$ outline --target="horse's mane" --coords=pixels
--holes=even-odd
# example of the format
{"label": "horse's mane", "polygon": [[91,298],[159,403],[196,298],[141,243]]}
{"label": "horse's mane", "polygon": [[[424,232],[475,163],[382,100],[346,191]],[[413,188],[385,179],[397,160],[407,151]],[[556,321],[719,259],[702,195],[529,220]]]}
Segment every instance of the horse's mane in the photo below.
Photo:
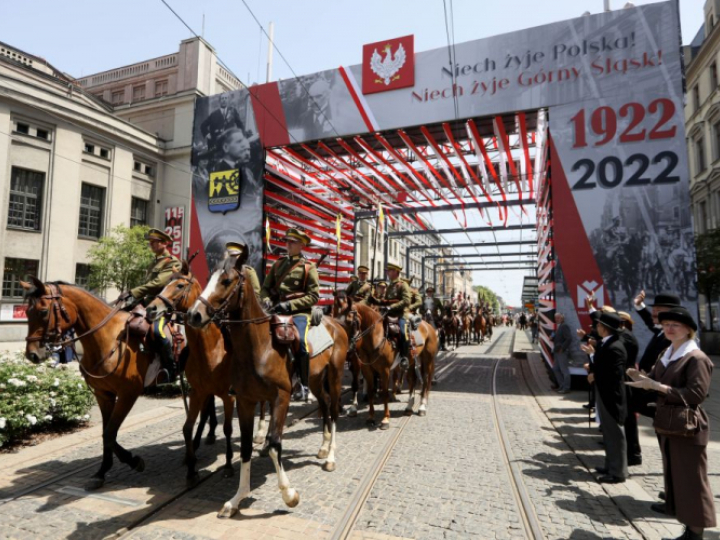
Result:
{"label": "horse's mane", "polygon": [[[69,286],[78,289],[82,292],[87,294],[102,303],[110,307],[110,305],[108,302],[91,291],[90,291],[79,285],[61,280],[56,280],[58,281],[45,282],[44,285],[65,286]],[[31,290],[25,293],[24,300],[29,304],[30,300],[39,296],[39,292],[36,287]]]}

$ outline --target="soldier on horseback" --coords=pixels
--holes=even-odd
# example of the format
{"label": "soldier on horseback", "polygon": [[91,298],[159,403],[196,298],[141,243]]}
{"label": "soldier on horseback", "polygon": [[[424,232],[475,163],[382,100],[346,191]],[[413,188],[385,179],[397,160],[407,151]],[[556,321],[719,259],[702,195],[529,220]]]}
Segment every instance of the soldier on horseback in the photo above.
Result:
{"label": "soldier on horseback", "polygon": [[302,388],[302,399],[308,395],[309,364],[309,356],[307,342],[307,332],[313,307],[319,302],[319,278],[316,266],[302,256],[302,249],[310,244],[311,240],[307,234],[295,228],[289,228],[284,238],[287,248],[287,256],[281,258],[273,264],[266,277],[260,293],[260,296],[265,308],[279,314],[291,315],[300,335],[300,346],[296,361],[296,368],[299,372]]}
{"label": "soldier on horseback", "polygon": [[412,302],[412,293],[409,285],[404,281],[400,279],[400,273],[403,267],[389,262],[386,266],[387,275],[390,280],[385,299],[381,301],[381,314],[393,317],[397,317],[400,330],[399,341],[399,345],[401,360],[400,367],[406,370],[409,365],[409,342],[407,326],[407,318],[409,315],[409,308]]}
{"label": "soldier on horseback", "polygon": [[[169,282],[173,273],[181,271],[182,263],[166,249],[173,241],[171,237],[163,231],[154,228],[149,230],[145,237],[151,250],[155,256],[155,260],[147,272],[145,278],[145,283],[122,294],[117,300],[125,303],[124,309],[128,310],[139,304],[146,306],[158,295]],[[172,335],[168,328],[169,320],[163,316],[153,322],[152,327],[152,339],[163,366],[156,379],[156,385],[174,382],[176,375],[176,369],[173,351]]]}
{"label": "soldier on horseback", "polygon": [[370,296],[372,289],[371,283],[367,280],[369,269],[367,266],[361,265],[357,268],[358,274],[358,279],[352,282],[345,291],[347,297],[352,298],[353,302],[358,302],[366,300]]}

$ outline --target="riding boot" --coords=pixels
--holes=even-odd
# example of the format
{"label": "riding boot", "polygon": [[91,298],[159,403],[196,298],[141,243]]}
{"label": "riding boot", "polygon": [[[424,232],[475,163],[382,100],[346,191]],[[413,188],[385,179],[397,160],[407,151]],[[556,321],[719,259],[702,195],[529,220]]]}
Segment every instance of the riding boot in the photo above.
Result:
{"label": "riding boot", "polygon": [[402,370],[406,370],[409,366],[410,351],[410,347],[409,340],[405,339],[402,344],[400,348],[401,361],[399,365]]}
{"label": "riding boot", "polygon": [[298,364],[300,380],[302,388],[302,393],[301,400],[307,401],[309,396],[309,355],[306,353],[299,353],[296,358]]}
{"label": "riding boot", "polygon": [[159,356],[161,361],[162,367],[156,378],[156,385],[170,384],[175,382],[177,375],[175,362],[171,343],[169,339],[163,339],[160,344],[159,349]]}

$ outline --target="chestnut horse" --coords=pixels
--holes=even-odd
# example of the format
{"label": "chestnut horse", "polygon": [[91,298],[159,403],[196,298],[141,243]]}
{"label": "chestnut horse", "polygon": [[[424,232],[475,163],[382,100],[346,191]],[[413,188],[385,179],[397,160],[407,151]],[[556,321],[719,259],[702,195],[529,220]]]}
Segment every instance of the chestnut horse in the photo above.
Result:
{"label": "chestnut horse", "polygon": [[[378,373],[384,409],[384,414],[379,429],[389,429],[390,412],[389,407],[389,387],[390,372],[396,356],[396,352],[391,343],[386,337],[383,325],[383,317],[371,307],[363,303],[354,303],[349,298],[346,307],[339,315],[338,319],[344,326],[358,355],[363,376],[367,384],[369,409],[367,423],[375,426],[374,409],[374,401],[375,391],[374,374]],[[409,396],[405,414],[412,415],[415,396],[414,391],[417,380],[416,361],[418,361],[422,379],[421,402],[418,412],[419,416],[425,416],[427,408],[436,355],[438,351],[438,339],[436,330],[423,320],[418,327],[424,340],[424,345],[417,347],[415,358],[411,358],[408,372]]]}
{"label": "chestnut horse", "polygon": [[[347,409],[347,416],[356,418],[358,409],[358,396],[360,385],[360,361],[357,352],[354,348],[349,351],[347,357],[347,363],[352,376],[351,381],[351,391],[352,393],[351,402]],[[340,291],[335,294],[334,298],[332,314],[333,318],[338,318],[347,307],[348,297],[344,291]]]}
{"label": "chestnut horse", "polygon": [[[183,354],[189,355],[185,367],[185,373],[190,386],[188,414],[182,429],[186,447],[185,460],[188,482],[194,482],[198,476],[196,469],[197,459],[195,453],[198,448],[204,422],[204,417],[193,442],[193,429],[200,411],[214,411],[214,396],[218,396],[222,401],[224,414],[223,430],[226,440],[226,460],[222,474],[227,478],[233,475],[232,425],[234,408],[234,398],[229,395],[231,360],[225,349],[223,336],[220,329],[215,325],[209,325],[201,329],[186,327],[187,349]],[[184,262],[181,273],[176,273],[165,287],[147,307],[147,317],[153,320],[173,312],[184,313],[193,305],[202,292],[202,288],[197,280],[189,272],[187,263]]]}
{"label": "chestnut horse", "polygon": [[[272,417],[269,430],[269,453],[278,477],[278,485],[286,506],[293,507],[299,503],[299,494],[291,485],[282,463],[282,436],[289,405],[294,367],[287,346],[274,343],[270,322],[272,317],[266,313],[255,294],[244,263],[248,256],[244,254],[237,258],[228,258],[212,275],[203,293],[188,312],[187,323],[197,328],[208,325],[213,319],[226,313],[229,318],[222,323],[228,325],[232,355],[231,383],[237,394],[237,406],[241,435],[241,471],[238,491],[222,508],[217,517],[230,517],[237,512],[240,502],[250,495],[250,475],[255,407],[259,402],[270,401],[272,405]],[[338,322],[324,316],[322,323],[335,341],[333,346],[310,359],[309,387],[318,400],[323,420],[323,442],[317,458],[327,459],[322,468],[327,471],[335,471],[336,427],[340,406],[342,373],[347,352],[347,335]]]}
{"label": "chestnut horse", "polygon": [[475,337],[475,341],[482,343],[484,342],[488,327],[487,322],[484,316],[480,311],[474,315],[472,325]]}
{"label": "chestnut horse", "polygon": [[129,337],[125,329],[129,314],[118,307],[111,308],[107,303],[80,287],[60,282],[44,283],[32,276],[31,283],[22,283],[28,304],[28,334],[26,338],[26,356],[32,363],[39,363],[47,359],[48,353],[46,345],[63,343],[61,336],[72,327],[82,344],[84,353],[80,362],[81,372],[94,394],[102,415],[103,425],[103,456],[101,465],[85,488],[90,490],[100,488],[104,483],[106,474],[113,466],[113,452],[122,463],[139,472],[146,468],[142,458],[123,448],[117,441],[118,431],[137,399],[143,392],[146,373],[155,353],[140,351],[138,338]]}
{"label": "chestnut horse", "polygon": [[445,314],[442,320],[442,325],[445,335],[445,339],[446,347],[451,345],[454,342],[453,350],[459,347],[461,335],[461,322],[459,316],[453,314],[448,308],[445,312]]}

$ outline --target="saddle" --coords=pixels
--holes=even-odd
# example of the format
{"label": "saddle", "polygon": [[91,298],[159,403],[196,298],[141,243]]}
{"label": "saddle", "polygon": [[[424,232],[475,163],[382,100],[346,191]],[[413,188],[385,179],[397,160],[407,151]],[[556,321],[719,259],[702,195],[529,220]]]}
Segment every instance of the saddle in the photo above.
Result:
{"label": "saddle", "polygon": [[[132,337],[138,339],[143,349],[148,350],[155,350],[151,332],[150,331],[152,324],[146,317],[146,309],[142,304],[138,304],[131,310],[129,318],[126,323],[126,331],[123,335],[127,334],[129,340]],[[182,333],[172,321],[167,321],[167,329],[172,337],[172,341],[173,355],[177,364],[181,353],[185,346],[185,338]]]}

